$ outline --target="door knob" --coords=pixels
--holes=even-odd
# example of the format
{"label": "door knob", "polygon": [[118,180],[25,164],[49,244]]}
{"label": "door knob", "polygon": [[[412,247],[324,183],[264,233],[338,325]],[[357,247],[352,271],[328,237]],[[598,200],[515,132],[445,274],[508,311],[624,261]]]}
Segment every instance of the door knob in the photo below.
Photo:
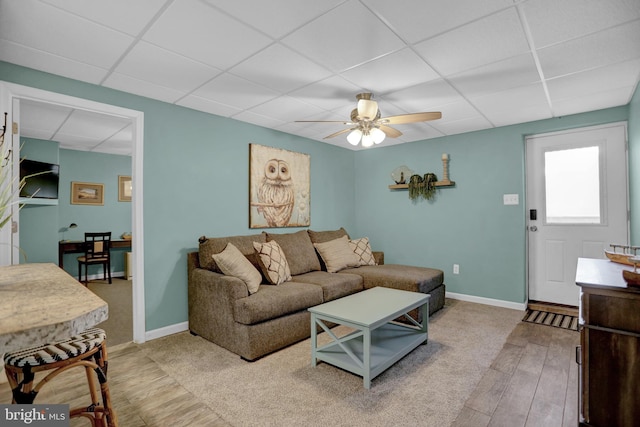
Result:
{"label": "door knob", "polygon": [[537,226],[533,225],[535,226],[530,226],[529,229],[530,231],[535,232],[537,231]]}

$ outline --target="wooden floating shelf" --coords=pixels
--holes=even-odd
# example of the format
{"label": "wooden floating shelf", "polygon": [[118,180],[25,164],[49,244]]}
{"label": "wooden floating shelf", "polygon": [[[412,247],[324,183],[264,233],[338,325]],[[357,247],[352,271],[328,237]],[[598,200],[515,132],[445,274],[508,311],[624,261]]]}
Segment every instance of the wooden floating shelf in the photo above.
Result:
{"label": "wooden floating shelf", "polygon": [[[455,182],[447,180],[448,181],[438,181],[433,184],[436,187],[451,187],[455,186]],[[401,190],[408,189],[408,184],[395,184],[393,185],[389,185],[388,188],[392,190]]]}

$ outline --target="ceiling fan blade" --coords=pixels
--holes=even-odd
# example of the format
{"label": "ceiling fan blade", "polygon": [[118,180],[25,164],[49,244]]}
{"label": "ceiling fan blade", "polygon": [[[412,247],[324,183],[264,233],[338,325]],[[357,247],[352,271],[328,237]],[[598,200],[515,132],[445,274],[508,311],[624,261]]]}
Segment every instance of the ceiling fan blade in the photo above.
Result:
{"label": "ceiling fan blade", "polygon": [[302,122],[311,123],[341,123],[347,125],[351,125],[354,123],[343,121],[327,121],[309,120],[298,120],[294,121],[297,122],[304,123]]}
{"label": "ceiling fan blade", "polygon": [[386,124],[401,124],[435,120],[439,119],[443,116],[441,112],[423,112],[419,113],[415,113],[409,114],[384,117],[378,121]]}
{"label": "ceiling fan blade", "polygon": [[379,128],[388,136],[386,137],[394,138],[398,137],[402,135],[402,132],[394,128],[387,126],[383,125]]}
{"label": "ceiling fan blade", "polygon": [[322,139],[328,139],[342,134],[347,133],[355,129],[356,128],[347,128],[349,129],[344,129],[340,131],[336,132],[325,137]]}

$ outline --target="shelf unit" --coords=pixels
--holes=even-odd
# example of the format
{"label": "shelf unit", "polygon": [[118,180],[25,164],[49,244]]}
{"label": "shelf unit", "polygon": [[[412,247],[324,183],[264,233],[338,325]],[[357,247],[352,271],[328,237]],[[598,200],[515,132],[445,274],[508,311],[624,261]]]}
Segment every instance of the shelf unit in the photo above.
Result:
{"label": "shelf unit", "polygon": [[[454,181],[450,181],[446,180],[448,181],[438,181],[433,184],[436,187],[451,187],[455,186],[455,182]],[[408,190],[408,184],[392,184],[394,185],[389,185],[388,188],[392,190]]]}

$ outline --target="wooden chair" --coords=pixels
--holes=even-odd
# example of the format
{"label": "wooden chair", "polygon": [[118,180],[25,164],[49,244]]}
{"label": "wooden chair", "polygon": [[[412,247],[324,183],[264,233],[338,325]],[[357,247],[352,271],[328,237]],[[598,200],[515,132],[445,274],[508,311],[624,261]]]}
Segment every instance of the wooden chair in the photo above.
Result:
{"label": "wooden chair", "polygon": [[[84,247],[85,255],[78,257],[78,273],[79,281],[87,285],[88,283],[88,271],[89,265],[102,264],[104,271],[104,278],[106,281],[108,275],[108,283],[112,284],[110,258],[111,236],[111,232],[87,232],[85,235]],[[82,278],[82,266],[85,265],[85,278],[83,282]]]}
{"label": "wooden chair", "polygon": [[[12,404],[32,404],[41,388],[63,372],[77,367],[85,369],[91,402],[89,405],[70,409],[70,417],[87,417],[93,427],[118,427],[117,417],[111,402],[110,392],[107,380],[107,363],[106,334],[103,329],[93,328],[63,341],[33,347],[4,354],[5,370],[12,392]],[[52,371],[34,385],[35,373]],[[97,384],[95,380],[94,373],[98,380]]]}

